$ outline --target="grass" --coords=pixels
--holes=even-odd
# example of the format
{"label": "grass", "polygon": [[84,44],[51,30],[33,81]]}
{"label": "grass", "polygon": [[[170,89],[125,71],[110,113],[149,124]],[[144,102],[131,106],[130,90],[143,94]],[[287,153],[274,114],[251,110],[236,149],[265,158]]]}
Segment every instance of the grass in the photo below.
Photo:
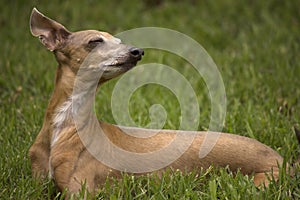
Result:
{"label": "grass", "polygon": [[[221,1],[142,1],[135,0],[127,1],[59,1],[55,0],[47,3],[38,1],[0,1],[1,44],[0,53],[0,145],[0,199],[60,199],[63,195],[59,194],[51,180],[37,182],[31,176],[28,150],[42,125],[44,112],[53,87],[54,73],[56,64],[53,55],[44,49],[37,40],[30,35],[28,24],[30,12],[34,6],[47,15],[61,22],[71,30],[92,29],[99,29],[115,33],[134,28],[146,26],[157,26],[173,29],[188,35],[198,41],[208,52],[217,64],[226,88],[227,110],[224,132],[236,133],[259,140],[277,150],[288,162],[292,162],[300,152],[292,127],[300,123],[300,63],[300,17],[298,1],[235,1],[231,0]],[[98,199],[292,199],[300,199],[300,174],[298,169],[292,178],[282,171],[279,183],[271,183],[269,188],[258,190],[251,181],[253,177],[243,176],[239,173],[234,176],[225,169],[211,168],[197,175],[194,173],[168,172],[160,179],[154,176],[133,177],[124,175],[122,180],[108,183],[99,191]],[[159,103],[169,112],[165,128],[178,129],[180,110],[175,96],[165,88],[154,85],[148,85],[137,90],[133,95],[129,105],[131,115],[137,125],[144,126],[149,122],[148,109],[153,103]],[[187,78],[196,92],[201,110],[201,124],[198,130],[204,130],[208,128],[210,112],[210,101],[204,81],[194,73],[189,64],[172,54],[155,50],[146,50],[146,55],[142,63],[157,62],[172,66]],[[111,94],[117,79],[104,85],[96,99],[96,108],[99,119],[114,123],[110,105]]]}

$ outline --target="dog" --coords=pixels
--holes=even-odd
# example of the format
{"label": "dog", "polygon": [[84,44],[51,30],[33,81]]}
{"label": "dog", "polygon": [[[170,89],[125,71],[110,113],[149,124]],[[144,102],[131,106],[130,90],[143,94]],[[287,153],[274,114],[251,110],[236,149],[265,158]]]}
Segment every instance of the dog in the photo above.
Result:
{"label": "dog", "polygon": [[[82,64],[93,50],[98,59],[92,59],[94,63],[88,66],[94,66],[96,70],[102,71],[102,75],[95,87],[99,87],[105,82],[124,73],[134,67],[144,54],[142,49],[122,44],[120,40],[108,33],[94,30],[89,30],[74,32],[69,31],[61,24],[45,16],[34,7],[30,19],[30,28],[32,35],[39,38],[41,42],[48,50],[52,51],[58,63],[56,71],[55,87],[45,114],[43,125],[35,141],[29,151],[31,162],[33,177],[45,177],[49,176],[54,179],[56,184],[60,190],[67,189],[70,194],[79,192],[84,182],[88,191],[93,192],[98,188],[110,177],[121,177],[122,171],[112,167],[100,161],[89,151],[79,135],[73,118],[68,113],[72,104],[72,95],[75,89],[76,78]],[[259,186],[263,184],[267,185],[272,177],[278,180],[280,168],[283,164],[283,159],[276,151],[254,139],[227,133],[221,133],[213,149],[203,158],[199,158],[199,149],[207,132],[179,131],[184,135],[193,135],[193,139],[190,145],[180,157],[167,166],[152,172],[160,174],[167,168],[184,171],[206,169],[212,165],[220,167],[229,166],[231,171],[239,170],[246,175],[254,175],[254,185]],[[139,128],[123,127],[99,121],[99,123],[106,137],[116,146],[128,152],[144,153],[156,151],[168,145],[176,136],[177,130],[153,130]],[[91,72],[84,80],[83,85],[89,91],[89,83],[96,78]],[[126,134],[130,131],[152,136],[144,138],[134,137]],[[141,166],[147,162],[147,158],[136,165]],[[139,175],[147,172],[133,174]],[[83,124],[88,123],[87,119]],[[152,135],[153,131],[158,132]],[[161,155],[164,159],[168,158]],[[81,102],[83,106],[85,102]]]}

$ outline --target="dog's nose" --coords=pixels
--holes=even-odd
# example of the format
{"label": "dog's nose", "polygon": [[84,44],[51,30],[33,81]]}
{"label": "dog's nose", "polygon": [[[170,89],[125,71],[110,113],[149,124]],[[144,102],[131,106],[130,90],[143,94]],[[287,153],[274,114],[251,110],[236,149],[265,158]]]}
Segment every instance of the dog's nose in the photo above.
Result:
{"label": "dog's nose", "polygon": [[132,57],[133,56],[135,58],[141,58],[142,55],[144,55],[144,50],[142,49],[133,47],[133,48],[130,49],[130,53]]}

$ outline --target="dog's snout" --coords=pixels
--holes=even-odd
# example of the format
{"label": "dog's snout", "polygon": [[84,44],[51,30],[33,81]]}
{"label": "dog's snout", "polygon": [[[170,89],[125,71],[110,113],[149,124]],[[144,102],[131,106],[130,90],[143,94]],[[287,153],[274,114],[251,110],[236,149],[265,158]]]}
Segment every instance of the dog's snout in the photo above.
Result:
{"label": "dog's snout", "polygon": [[144,50],[142,49],[133,47],[133,48],[130,49],[130,53],[132,57],[137,58],[139,58],[140,59],[143,54],[144,56]]}

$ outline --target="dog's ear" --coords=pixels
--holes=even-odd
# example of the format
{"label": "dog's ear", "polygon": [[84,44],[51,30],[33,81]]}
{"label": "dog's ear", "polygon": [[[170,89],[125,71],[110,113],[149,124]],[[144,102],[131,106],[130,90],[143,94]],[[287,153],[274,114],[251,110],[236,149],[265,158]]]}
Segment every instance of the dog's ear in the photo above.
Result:
{"label": "dog's ear", "polygon": [[64,45],[69,35],[71,34],[64,26],[57,22],[45,16],[41,13],[35,8],[33,8],[30,19],[30,30],[33,36],[39,37],[40,40],[45,47],[51,51],[58,49]]}

